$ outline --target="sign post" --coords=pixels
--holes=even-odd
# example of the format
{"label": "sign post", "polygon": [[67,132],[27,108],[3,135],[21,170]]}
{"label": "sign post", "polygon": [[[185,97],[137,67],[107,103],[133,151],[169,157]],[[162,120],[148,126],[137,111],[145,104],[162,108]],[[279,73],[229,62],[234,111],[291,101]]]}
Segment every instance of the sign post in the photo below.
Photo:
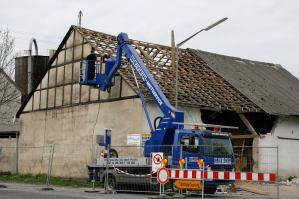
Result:
{"label": "sign post", "polygon": [[169,177],[168,172],[166,168],[163,167],[161,168],[157,171],[157,181],[159,182],[160,186],[160,194],[161,196],[163,192],[164,195],[164,185],[169,182]]}
{"label": "sign post", "polygon": [[204,160],[203,159],[199,159],[198,162],[199,170],[203,171],[201,172],[202,176],[201,175],[202,183],[202,187],[201,185],[202,193],[202,199],[204,198]]}

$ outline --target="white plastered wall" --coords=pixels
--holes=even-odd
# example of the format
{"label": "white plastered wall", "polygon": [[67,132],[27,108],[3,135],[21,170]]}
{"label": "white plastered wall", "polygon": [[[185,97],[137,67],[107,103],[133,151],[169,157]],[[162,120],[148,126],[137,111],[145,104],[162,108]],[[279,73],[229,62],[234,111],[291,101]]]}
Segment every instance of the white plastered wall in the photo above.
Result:
{"label": "white plastered wall", "polygon": [[[93,163],[93,159],[96,142],[96,135],[104,133],[105,128],[112,128],[112,145],[125,146],[126,142],[127,134],[134,133],[140,133],[149,132],[149,128],[142,107],[140,99],[137,98],[105,103],[82,105],[73,107],[28,113],[21,115],[22,124],[21,129],[22,135],[20,141],[20,145],[25,146],[42,146],[51,144],[55,144],[55,150],[52,174],[56,176],[73,177],[87,177],[87,165]],[[24,173],[30,172],[37,173],[46,171],[47,165],[35,168],[31,165],[32,153],[20,153],[20,171]],[[185,108],[186,114],[186,122],[200,122],[200,110],[193,108]],[[149,104],[148,108],[152,119],[160,114],[159,109],[154,104]],[[129,152],[127,148],[118,147],[119,153]],[[39,157],[40,150],[36,150],[36,157]]]}
{"label": "white plastered wall", "polygon": [[277,162],[278,164],[278,173],[281,178],[285,179],[291,176],[299,176],[299,152],[299,116],[290,116],[286,117],[280,116],[277,121],[272,130],[272,132],[265,135],[260,138],[256,138],[254,142],[254,146],[265,147],[278,147],[278,157],[275,149],[271,148],[260,148],[258,153],[256,155],[256,160],[258,163],[258,167],[259,171],[264,172],[277,172]]}

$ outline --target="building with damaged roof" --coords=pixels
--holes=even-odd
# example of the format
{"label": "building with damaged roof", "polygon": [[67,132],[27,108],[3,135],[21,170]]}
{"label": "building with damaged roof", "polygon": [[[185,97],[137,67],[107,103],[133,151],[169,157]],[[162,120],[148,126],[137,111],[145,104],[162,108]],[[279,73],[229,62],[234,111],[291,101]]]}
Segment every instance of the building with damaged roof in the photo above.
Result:
{"label": "building with damaged roof", "polygon": [[[20,108],[17,115],[21,120],[20,146],[40,146],[50,144],[55,144],[55,156],[53,164],[53,175],[71,177],[87,177],[86,165],[94,161],[96,141],[96,135],[104,134],[104,128],[112,128],[112,145],[123,146],[127,144],[127,135],[132,134],[142,134],[150,132],[142,107],[142,103],[137,94],[137,90],[133,75],[127,61],[123,59],[122,66],[115,78],[115,85],[109,93],[101,91],[97,88],[79,84],[80,63],[90,53],[92,46],[100,56],[109,51],[115,52],[116,44],[116,37],[114,36],[75,26],[71,26],[57,50],[50,60],[42,79],[34,88]],[[239,130],[231,130],[234,145],[241,146],[281,145],[281,148],[297,144],[299,136],[299,90],[299,81],[284,69],[277,65],[246,60],[189,49],[181,49],[179,60],[179,78],[178,101],[179,109],[185,111],[185,121],[192,123],[212,123],[239,127]],[[174,105],[175,69],[172,63],[171,47],[141,41],[131,40],[133,45],[168,99]],[[151,101],[144,88],[141,88],[148,103],[149,112],[152,120],[162,113]],[[42,172],[33,169],[24,152],[20,158],[20,170],[24,172]],[[289,164],[281,163],[280,168],[285,168],[285,175],[299,173],[299,168]],[[248,165],[240,163],[240,168]],[[279,93],[275,95],[275,86]],[[279,153],[282,159],[285,154]],[[255,153],[250,149],[247,153]]]}

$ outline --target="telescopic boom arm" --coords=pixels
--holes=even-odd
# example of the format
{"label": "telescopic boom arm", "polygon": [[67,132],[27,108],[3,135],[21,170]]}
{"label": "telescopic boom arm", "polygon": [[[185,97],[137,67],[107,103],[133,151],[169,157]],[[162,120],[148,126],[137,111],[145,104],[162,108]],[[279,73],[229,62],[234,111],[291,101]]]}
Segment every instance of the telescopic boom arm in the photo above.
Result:
{"label": "telescopic boom arm", "polygon": [[115,59],[115,63],[110,70],[110,72],[101,78],[103,79],[99,85],[100,89],[104,91],[108,89],[111,84],[112,79],[115,75],[117,71],[120,67],[123,53],[124,53],[126,58],[132,65],[134,69],[137,73],[150,94],[163,113],[165,119],[169,118],[168,120],[172,122],[183,122],[183,113],[174,108],[166,97],[149,71],[144,63],[140,58],[136,51],[131,45],[129,41],[128,35],[125,33],[120,33],[117,37],[118,46],[117,47],[117,55]]}

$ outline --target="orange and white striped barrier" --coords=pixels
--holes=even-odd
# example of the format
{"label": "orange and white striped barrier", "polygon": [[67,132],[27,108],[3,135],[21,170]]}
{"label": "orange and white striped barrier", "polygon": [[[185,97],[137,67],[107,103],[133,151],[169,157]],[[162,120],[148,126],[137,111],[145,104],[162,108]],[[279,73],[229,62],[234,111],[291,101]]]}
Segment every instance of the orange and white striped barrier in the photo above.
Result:
{"label": "orange and white striped barrier", "polygon": [[243,172],[219,171],[202,171],[198,170],[178,169],[168,169],[168,177],[171,179],[188,179],[201,180],[205,179],[210,180],[230,180],[235,181],[233,180],[248,181],[256,181],[271,182],[275,182],[276,180],[276,174],[274,173],[263,173]]}

